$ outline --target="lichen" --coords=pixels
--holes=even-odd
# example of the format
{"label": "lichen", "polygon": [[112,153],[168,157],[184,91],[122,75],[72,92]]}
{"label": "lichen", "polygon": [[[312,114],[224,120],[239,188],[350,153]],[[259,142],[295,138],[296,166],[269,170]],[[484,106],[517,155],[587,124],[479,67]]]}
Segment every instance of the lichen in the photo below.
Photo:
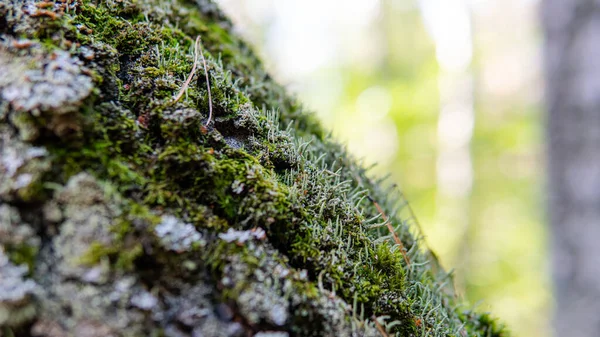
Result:
{"label": "lichen", "polygon": [[25,278],[28,271],[27,265],[14,265],[5,254],[3,247],[0,244],[0,326],[14,327],[30,321],[36,315],[36,310],[32,303],[32,297],[38,286],[33,280]]}
{"label": "lichen", "polygon": [[[10,319],[10,330],[38,336],[49,330],[55,335],[126,336],[380,336],[380,328],[398,336],[504,336],[508,334],[487,315],[464,310],[452,293],[451,277],[440,268],[402,212],[404,201],[398,191],[375,179],[324,132],[317,120],[270,78],[250,48],[233,33],[233,26],[209,0],[143,0],[46,2],[0,0],[0,150],[0,209],[8,213],[0,218],[0,244],[5,245],[11,268],[23,263],[27,266],[20,275],[40,286],[28,295],[26,319]],[[199,34],[202,38],[214,113],[210,122],[207,83],[202,77],[191,82],[180,101],[173,100],[190,72],[195,56],[192,43]],[[371,200],[376,200],[390,218],[397,234],[408,250],[406,261]]]}
{"label": "lichen", "polygon": [[161,222],[155,227],[154,232],[159,238],[161,245],[167,249],[178,252],[190,251],[194,245],[200,246],[205,244],[202,240],[202,235],[196,231],[193,225],[187,223],[183,223],[173,216],[169,215],[165,215],[161,217]]}
{"label": "lichen", "polygon": [[34,264],[34,259],[41,245],[41,240],[37,235],[33,227],[22,220],[17,208],[4,204],[0,204],[0,243],[6,251],[11,262],[19,265],[24,263],[30,270]]}
{"label": "lichen", "polygon": [[[90,76],[83,74],[87,71],[82,66],[82,62],[72,57],[67,52],[57,51],[40,60],[32,58],[15,58],[7,62],[2,62],[2,73],[9,76],[0,78],[0,88],[2,88],[2,98],[9,102],[15,112],[28,111],[36,116],[45,111],[51,111],[56,114],[62,114],[77,111],[84,101],[91,93],[93,86]],[[22,65],[35,63],[30,69],[22,69]]]}
{"label": "lichen", "polygon": [[54,267],[65,277],[89,278],[89,269],[81,261],[90,248],[90,245],[107,247],[112,245],[116,237],[111,231],[111,223],[120,211],[114,206],[108,206],[104,191],[97,181],[88,174],[81,173],[70,178],[65,187],[56,193],[56,201],[63,206],[64,220],[60,227],[60,233],[53,238],[53,249],[56,257],[60,262]]}
{"label": "lichen", "polygon": [[0,200],[13,202],[18,201],[34,201],[43,198],[42,178],[51,169],[51,164],[48,151],[42,147],[37,147],[20,141],[12,131],[4,126],[0,125]]}

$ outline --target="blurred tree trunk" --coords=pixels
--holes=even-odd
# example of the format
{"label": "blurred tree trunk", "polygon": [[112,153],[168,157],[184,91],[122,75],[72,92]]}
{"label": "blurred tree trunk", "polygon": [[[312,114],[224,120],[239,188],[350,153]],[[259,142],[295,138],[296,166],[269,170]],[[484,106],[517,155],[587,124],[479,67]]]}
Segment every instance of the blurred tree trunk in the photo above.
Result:
{"label": "blurred tree trunk", "polygon": [[549,140],[549,209],[551,225],[556,309],[554,324],[556,336],[600,336],[600,261],[600,186],[600,45],[597,40],[600,35],[600,0],[567,1],[563,0],[544,0],[543,5],[543,23],[546,36],[545,54],[546,70],[546,101],[548,113],[547,133]]}

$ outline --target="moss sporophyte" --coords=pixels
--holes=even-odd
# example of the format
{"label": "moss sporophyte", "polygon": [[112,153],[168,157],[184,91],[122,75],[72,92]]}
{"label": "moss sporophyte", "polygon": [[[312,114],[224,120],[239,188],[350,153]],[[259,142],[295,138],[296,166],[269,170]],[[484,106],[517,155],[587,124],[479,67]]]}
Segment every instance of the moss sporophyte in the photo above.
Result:
{"label": "moss sporophyte", "polygon": [[[317,119],[268,75],[250,47],[234,33],[232,25],[213,2],[206,0],[16,1],[0,0],[0,241],[0,332],[7,335],[38,335],[154,336],[508,336],[489,315],[467,310],[453,293],[452,276],[443,270],[420,236],[418,226],[409,226],[410,209],[399,190],[380,179],[373,179],[367,169],[325,133]],[[201,57],[205,77],[195,76]]]}

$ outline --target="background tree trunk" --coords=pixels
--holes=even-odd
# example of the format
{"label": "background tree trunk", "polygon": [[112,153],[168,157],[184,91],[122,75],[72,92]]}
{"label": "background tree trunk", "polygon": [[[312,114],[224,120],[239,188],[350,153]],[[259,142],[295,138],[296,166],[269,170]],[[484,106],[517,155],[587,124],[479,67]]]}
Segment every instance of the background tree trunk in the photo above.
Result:
{"label": "background tree trunk", "polygon": [[561,0],[544,0],[543,5],[543,21],[546,38],[545,43],[547,122],[549,178],[549,209],[552,237],[552,250],[556,299],[555,330],[556,336],[591,337],[600,335],[600,210],[600,1],[594,0],[567,1]]}

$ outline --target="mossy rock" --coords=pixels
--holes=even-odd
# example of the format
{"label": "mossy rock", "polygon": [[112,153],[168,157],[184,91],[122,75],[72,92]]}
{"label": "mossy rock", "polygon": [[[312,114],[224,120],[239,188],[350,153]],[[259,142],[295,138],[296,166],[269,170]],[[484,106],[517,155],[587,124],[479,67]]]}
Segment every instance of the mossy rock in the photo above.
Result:
{"label": "mossy rock", "polygon": [[[324,132],[317,120],[268,75],[250,48],[233,32],[231,23],[212,2],[201,0],[27,1],[1,0],[0,11],[0,335],[19,336],[508,336],[490,316],[465,309],[454,295],[451,276],[443,271],[418,235],[400,191],[370,177],[365,169]],[[180,100],[174,100],[195,64],[194,40],[200,35],[209,81],[205,80],[202,61]]]}

